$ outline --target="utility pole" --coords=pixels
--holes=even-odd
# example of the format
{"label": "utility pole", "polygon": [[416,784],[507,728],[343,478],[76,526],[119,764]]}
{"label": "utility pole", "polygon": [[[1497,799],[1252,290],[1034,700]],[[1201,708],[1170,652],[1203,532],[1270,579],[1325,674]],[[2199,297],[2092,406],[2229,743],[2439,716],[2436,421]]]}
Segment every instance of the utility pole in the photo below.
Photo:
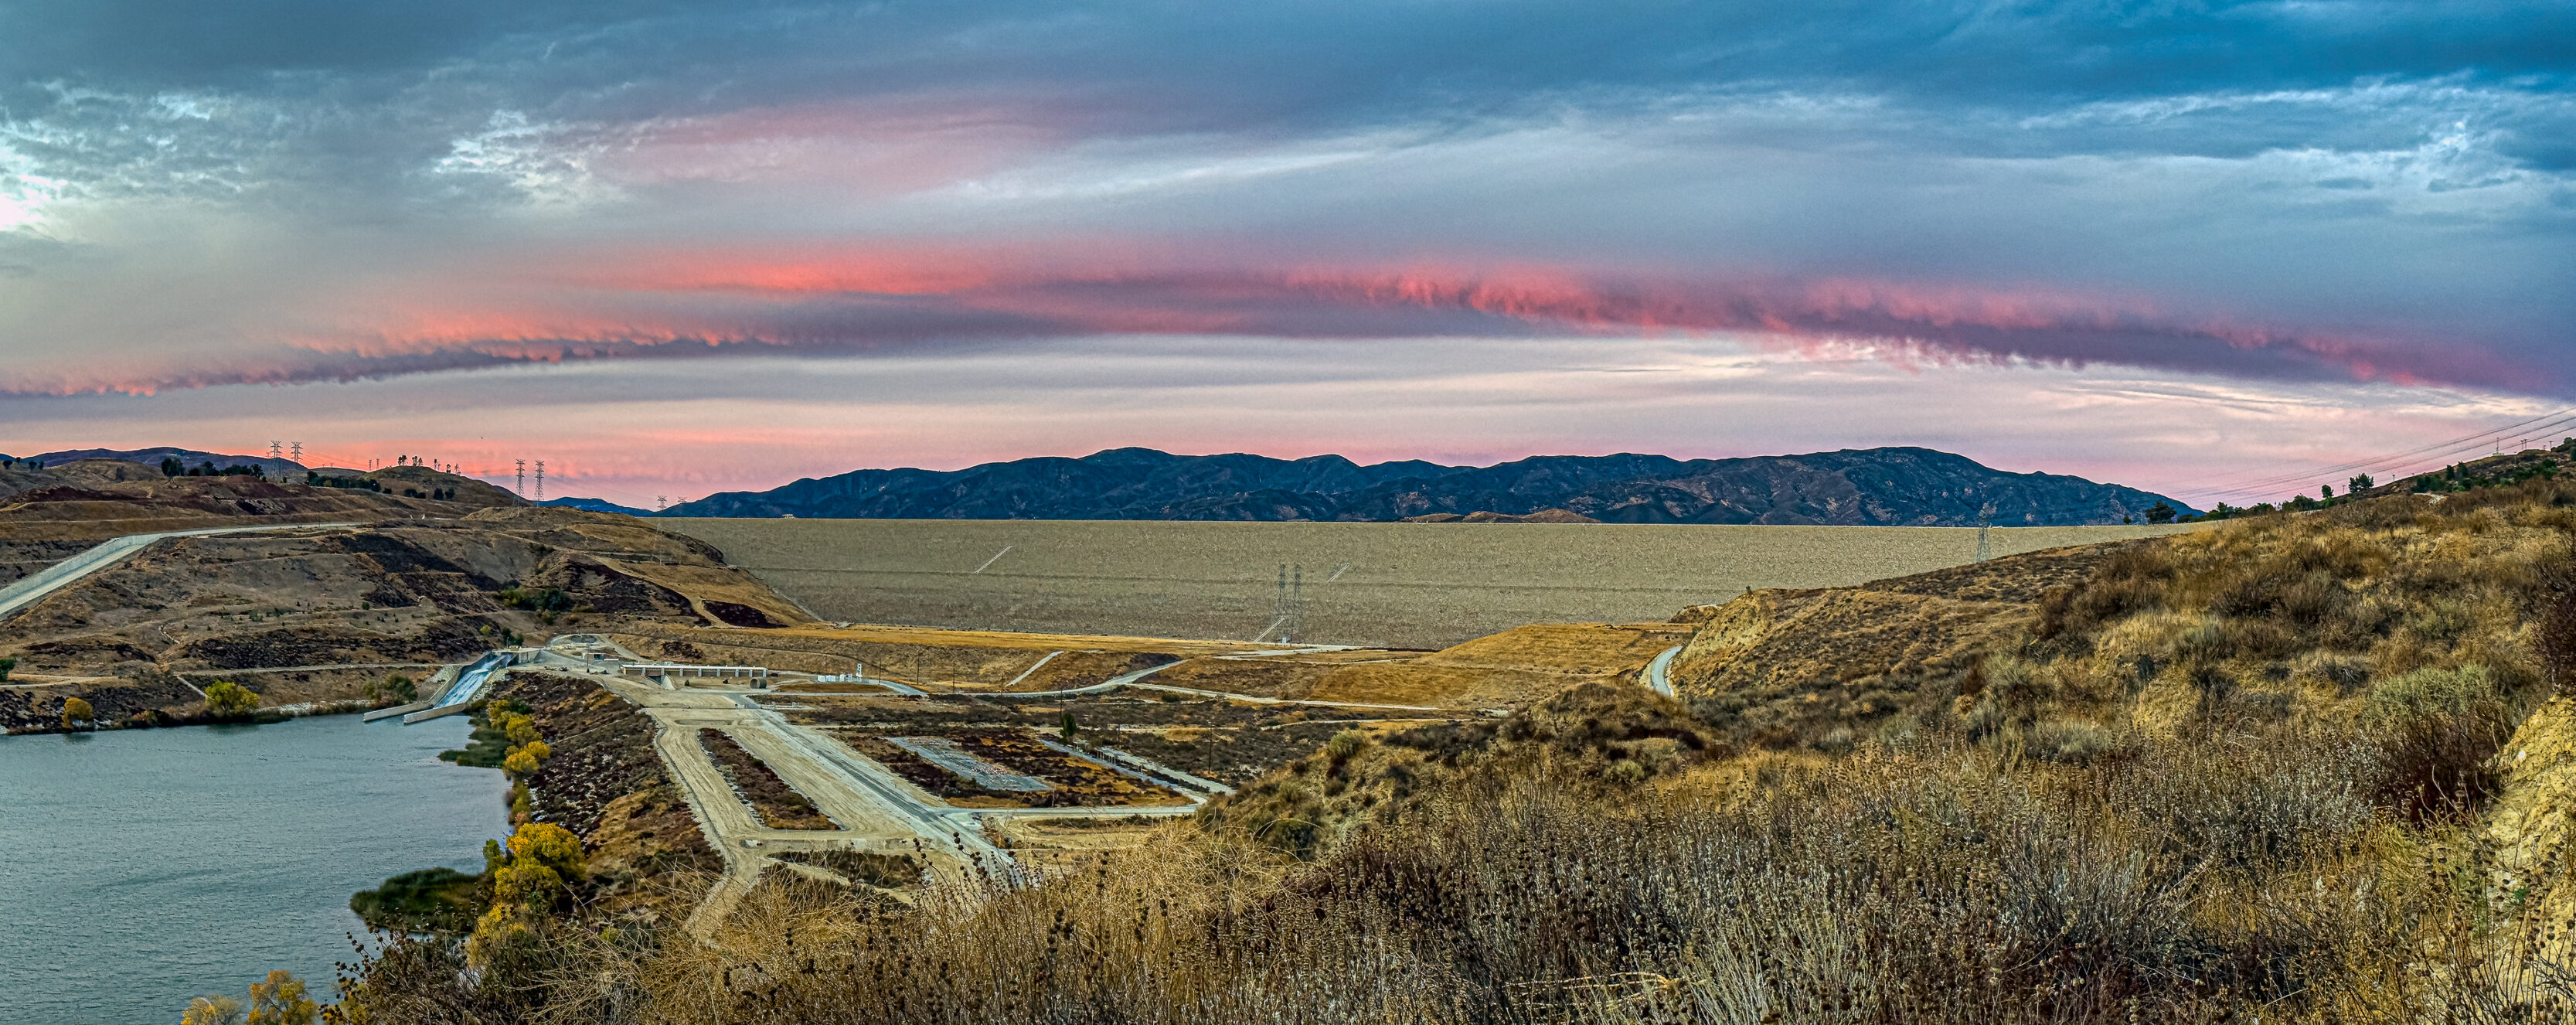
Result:
{"label": "utility pole", "polygon": [[545,462],[541,459],[535,462],[536,472],[535,493],[534,497],[536,501],[544,501]]}

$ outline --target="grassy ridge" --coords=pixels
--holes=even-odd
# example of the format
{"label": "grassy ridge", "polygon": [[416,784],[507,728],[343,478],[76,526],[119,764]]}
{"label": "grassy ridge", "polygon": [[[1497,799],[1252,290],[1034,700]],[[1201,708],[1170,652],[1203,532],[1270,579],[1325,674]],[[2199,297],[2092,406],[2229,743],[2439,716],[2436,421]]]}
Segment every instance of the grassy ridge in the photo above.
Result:
{"label": "grassy ridge", "polygon": [[[2355,1022],[2563,1020],[2570,1015],[2560,860],[2531,837],[2565,825],[2534,792],[2576,792],[2576,701],[2552,701],[2576,666],[2576,492],[2539,480],[2513,488],[2355,503],[2312,515],[2258,517],[2120,552],[2020,600],[1945,598],[1962,646],[1907,668],[1909,687],[1879,686],[1905,659],[1862,658],[1818,678],[1804,667],[1835,647],[1775,635],[1838,620],[1712,618],[1701,633],[1737,661],[1696,681],[1704,717],[1637,689],[1591,684],[1485,727],[1344,737],[1185,826],[1033,888],[935,891],[913,912],[797,886],[764,886],[712,946],[559,926],[531,935],[516,967],[469,987],[435,946],[405,945],[370,968],[373,1022],[458,1020],[427,1012],[474,1002],[489,1021],[532,1012],[576,1022],[1322,1021]],[[1812,722],[1747,715],[1774,704],[1831,708]],[[1766,652],[1795,654],[1795,672],[1765,673]]]}

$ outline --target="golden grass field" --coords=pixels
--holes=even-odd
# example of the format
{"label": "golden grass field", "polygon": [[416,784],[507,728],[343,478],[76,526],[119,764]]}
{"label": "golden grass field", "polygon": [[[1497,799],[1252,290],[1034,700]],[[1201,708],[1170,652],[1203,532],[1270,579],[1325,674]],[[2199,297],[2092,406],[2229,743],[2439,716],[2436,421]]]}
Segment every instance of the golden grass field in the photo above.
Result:
{"label": "golden grass field", "polygon": [[[828,620],[966,629],[1250,639],[1270,625],[1280,564],[1303,565],[1307,612],[1301,642],[1437,649],[1530,622],[1652,622],[1689,606],[1725,600],[1749,588],[1844,586],[1967,563],[1976,555],[1973,528],[1775,526],[872,520],[670,518],[653,525],[707,540],[783,594]],[[1992,555],[2177,532],[2192,526],[1996,528],[1989,541]]]}

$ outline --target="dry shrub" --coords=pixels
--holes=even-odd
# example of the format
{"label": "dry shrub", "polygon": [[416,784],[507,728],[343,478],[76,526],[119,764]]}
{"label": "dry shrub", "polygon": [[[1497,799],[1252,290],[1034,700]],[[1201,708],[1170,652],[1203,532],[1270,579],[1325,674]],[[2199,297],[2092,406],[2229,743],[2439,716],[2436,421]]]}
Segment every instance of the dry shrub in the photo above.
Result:
{"label": "dry shrub", "polygon": [[2026,749],[2029,756],[2040,760],[2075,765],[2087,765],[2113,748],[2115,743],[2109,732],[2093,722],[2073,719],[2051,719],[2040,722],[2032,729]]}
{"label": "dry shrub", "polygon": [[[1918,751],[1763,763],[1759,771],[1701,775],[1609,795],[1563,772],[1592,770],[1575,759],[1544,760],[1525,773],[1476,775],[1301,866],[1245,839],[1173,830],[1147,850],[1113,854],[1029,886],[951,882],[905,913],[802,883],[759,887],[711,947],[675,935],[656,942],[558,927],[532,935],[543,955],[467,982],[459,963],[417,943],[376,959],[368,976],[369,1021],[675,1023],[1801,1021],[1975,1023],[2252,1020],[2397,1022],[2458,993],[2494,947],[2451,926],[2467,920],[2438,863],[2416,868],[2363,789],[2372,753],[2352,735],[2292,730],[2237,741],[2183,740],[2104,757],[2002,770],[1971,746],[1931,742]],[[2421,971],[2450,942],[2459,967]],[[2071,721],[2051,720],[2035,733],[2077,735]]]}
{"label": "dry shrub", "polygon": [[[2576,655],[2576,608],[2548,622],[2570,588],[2534,554],[2535,502],[2557,516],[2564,490],[2374,501],[2304,517],[2270,516],[2118,554],[2086,585],[2046,600],[2033,643],[1970,664],[1951,693],[1878,724],[1831,723],[1811,741],[1776,723],[1785,751],[1736,755],[1668,703],[1577,691],[1507,721],[1348,742],[1255,785],[1187,830],[1031,884],[948,882],[907,913],[797,886],[762,886],[712,949],[682,937],[550,927],[530,934],[529,949],[472,977],[433,946],[398,947],[366,969],[370,1022],[760,1023],[909,1022],[1745,1022],[1989,1023],[2567,1021],[2544,965],[2517,953],[2465,817],[2495,787],[2491,757],[2545,683],[2564,687]],[[2123,720],[2100,678],[2190,686],[2197,714],[2153,727]],[[1712,754],[1648,764],[1690,739]],[[2526,609],[2537,654],[2519,652]]]}
{"label": "dry shrub", "polygon": [[2532,602],[2531,616],[2534,627],[2532,646],[2538,672],[2555,693],[2564,696],[2576,695],[2576,560],[2561,559],[2549,564],[2537,575],[2539,586]]}
{"label": "dry shrub", "polygon": [[2379,799],[2415,822],[2472,814],[2494,793],[2500,778],[2491,760],[2529,710],[2508,693],[2500,692],[2486,666],[2470,666],[2452,670],[2422,669],[2377,684],[2369,694],[2361,721],[2374,732],[2383,761],[2373,783]]}

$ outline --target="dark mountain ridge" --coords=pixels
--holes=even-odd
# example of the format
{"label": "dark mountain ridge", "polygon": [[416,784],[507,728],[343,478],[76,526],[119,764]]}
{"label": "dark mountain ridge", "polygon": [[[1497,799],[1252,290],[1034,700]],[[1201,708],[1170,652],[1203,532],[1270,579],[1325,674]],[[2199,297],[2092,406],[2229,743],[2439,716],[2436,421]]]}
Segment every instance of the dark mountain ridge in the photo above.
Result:
{"label": "dark mountain ridge", "polygon": [[1684,461],[1658,455],[1538,456],[1488,467],[1455,467],[1414,460],[1362,466],[1335,454],[1288,461],[1241,453],[1190,457],[1141,448],[1112,449],[1081,458],[1044,457],[985,464],[961,470],[873,469],[798,481],[766,492],[728,492],[670,508],[671,516],[948,519],[1307,520],[1374,522],[1441,513],[1522,515],[1545,509],[1564,509],[1608,522],[1967,526],[1990,504],[1997,526],[2141,522],[2159,502],[2184,514],[2194,510],[2170,497],[2070,476],[1999,471],[1958,455],[1912,446],[1783,456]]}
{"label": "dark mountain ridge", "polygon": [[635,516],[653,516],[653,511],[623,505],[600,499],[583,497],[560,497],[532,503],[539,506],[572,508],[584,511],[612,513]]}

